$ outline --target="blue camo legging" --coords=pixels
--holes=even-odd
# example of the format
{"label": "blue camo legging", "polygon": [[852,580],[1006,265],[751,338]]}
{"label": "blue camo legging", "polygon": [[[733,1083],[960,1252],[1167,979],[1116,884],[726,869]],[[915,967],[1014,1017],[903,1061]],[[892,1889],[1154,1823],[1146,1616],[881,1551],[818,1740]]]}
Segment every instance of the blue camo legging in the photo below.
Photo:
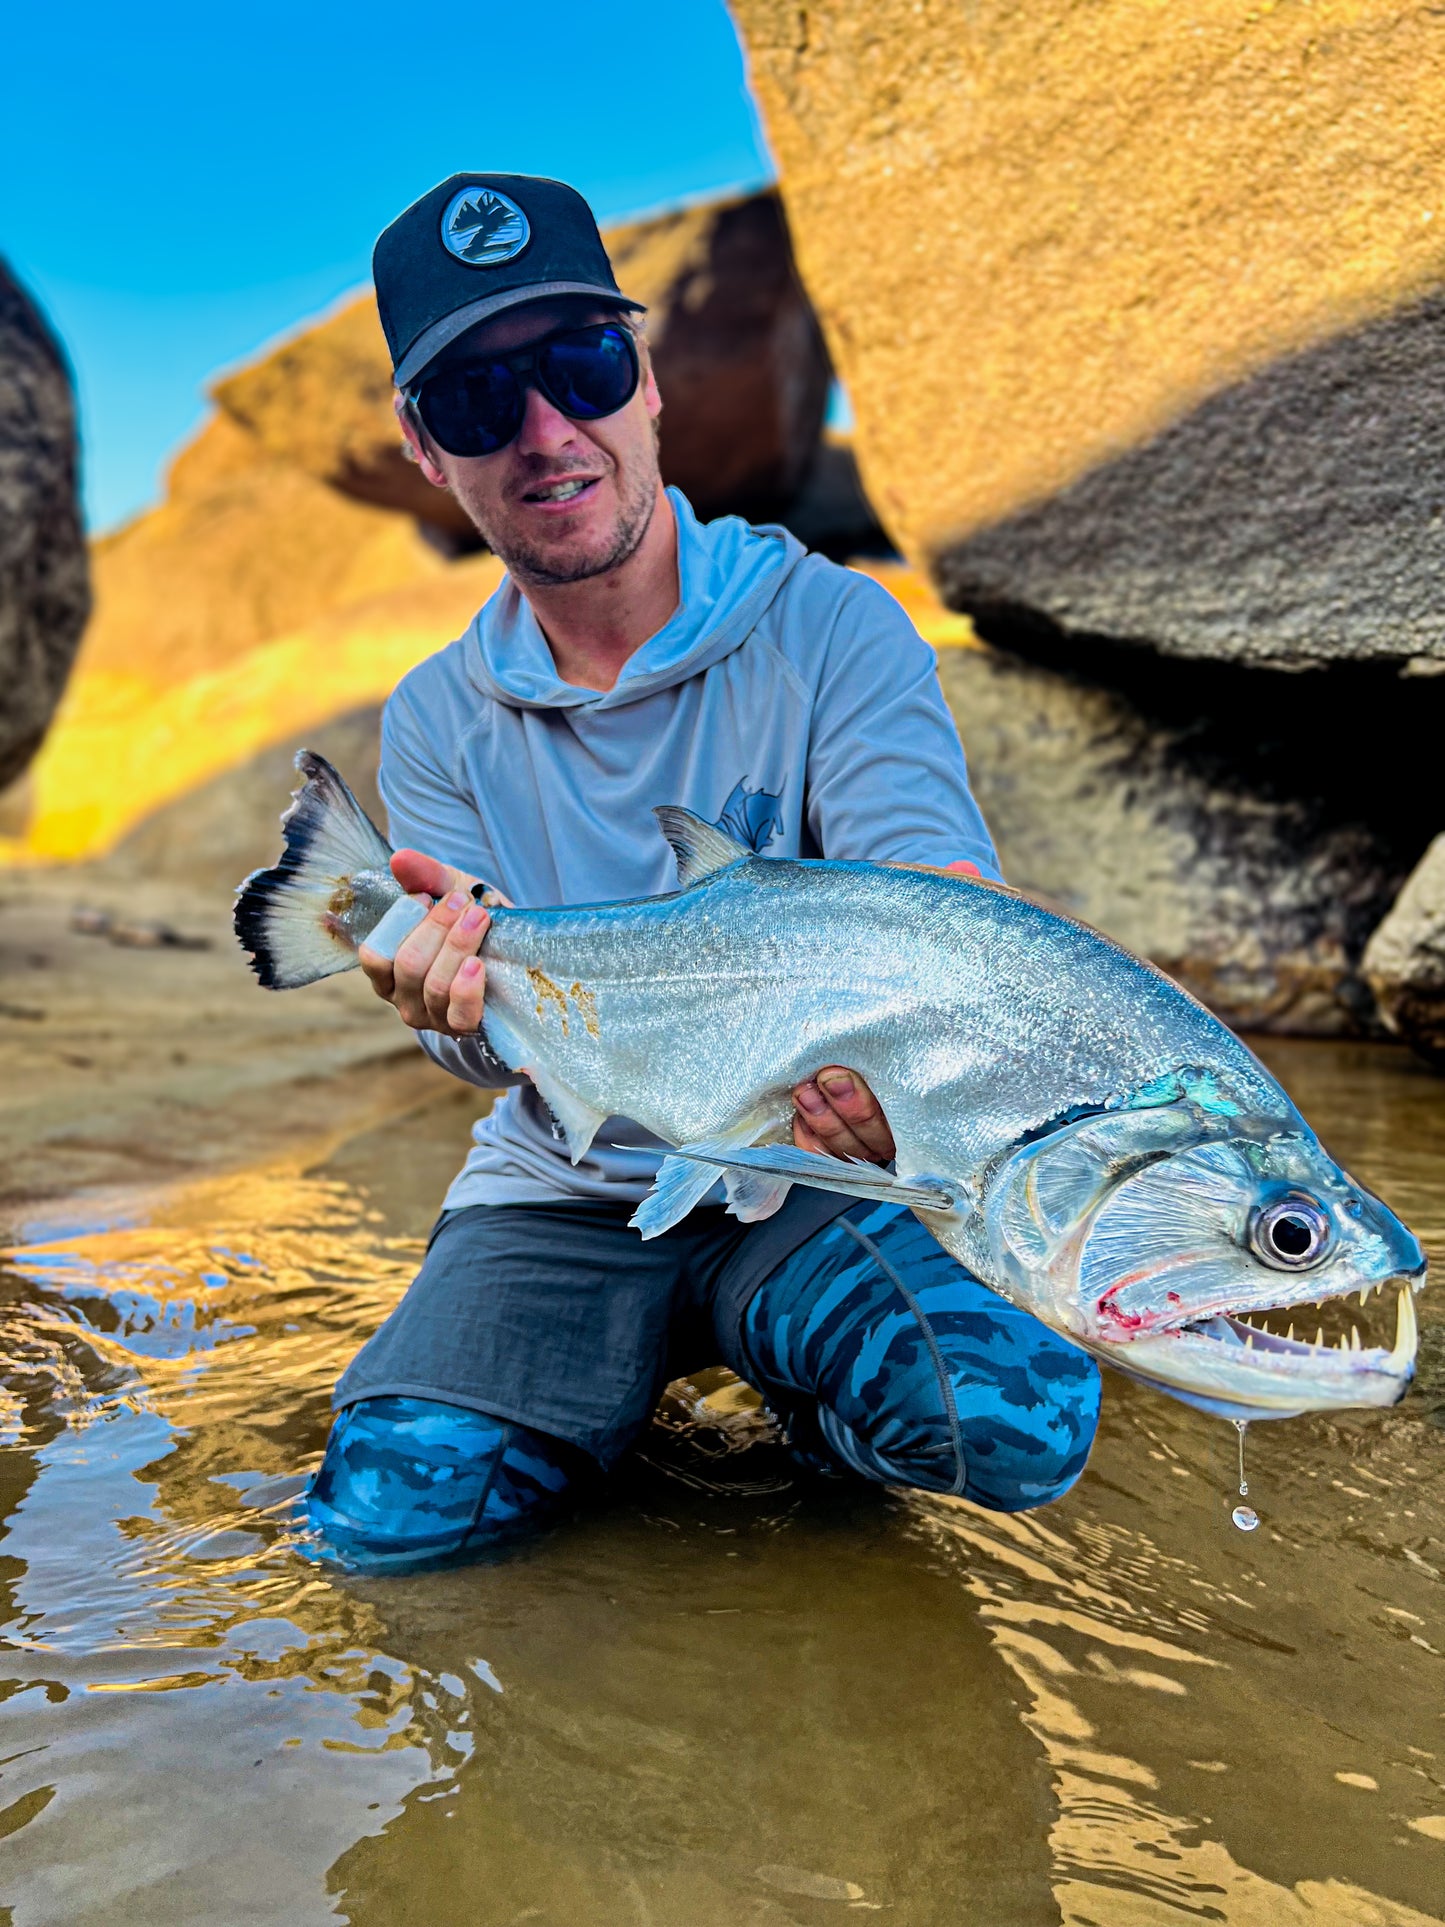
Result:
{"label": "blue camo legging", "polygon": [[[745,1315],[741,1338],[750,1381],[785,1419],[801,1453],[887,1484],[958,1493],[998,1511],[1020,1511],[1058,1498],[1080,1476],[1092,1444],[1100,1402],[1099,1370],[1087,1355],[990,1291],[943,1251],[916,1218],[894,1206],[857,1205],[803,1244],[759,1287]],[[306,1506],[323,1549],[351,1564],[382,1567],[464,1556],[554,1512],[585,1477],[591,1462],[577,1449],[529,1427],[422,1397],[382,1396],[362,1399],[340,1412]]]}

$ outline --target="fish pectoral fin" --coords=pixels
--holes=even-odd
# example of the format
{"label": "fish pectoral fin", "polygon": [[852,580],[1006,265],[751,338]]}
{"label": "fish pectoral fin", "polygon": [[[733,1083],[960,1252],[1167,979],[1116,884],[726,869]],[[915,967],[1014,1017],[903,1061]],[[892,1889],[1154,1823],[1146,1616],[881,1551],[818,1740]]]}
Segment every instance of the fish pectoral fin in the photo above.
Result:
{"label": "fish pectoral fin", "polygon": [[724,1173],[729,1213],[744,1223],[759,1222],[775,1214],[781,1207],[792,1187],[792,1180],[743,1169],[733,1164]]}
{"label": "fish pectoral fin", "polygon": [[685,1218],[718,1181],[717,1170],[709,1165],[700,1165],[676,1156],[669,1156],[663,1159],[651,1190],[639,1205],[629,1221],[631,1227],[637,1229],[644,1240],[654,1238]]}
{"label": "fish pectoral fin", "polygon": [[860,1198],[872,1199],[935,1212],[956,1210],[960,1201],[959,1193],[941,1179],[926,1177],[902,1178],[870,1163],[816,1154],[786,1144],[747,1148],[715,1141],[679,1147],[675,1157],[785,1180]]}
{"label": "fish pectoral fin", "polygon": [[685,890],[716,872],[753,857],[755,852],[680,805],[655,806],[653,813],[676,858],[680,887]]}

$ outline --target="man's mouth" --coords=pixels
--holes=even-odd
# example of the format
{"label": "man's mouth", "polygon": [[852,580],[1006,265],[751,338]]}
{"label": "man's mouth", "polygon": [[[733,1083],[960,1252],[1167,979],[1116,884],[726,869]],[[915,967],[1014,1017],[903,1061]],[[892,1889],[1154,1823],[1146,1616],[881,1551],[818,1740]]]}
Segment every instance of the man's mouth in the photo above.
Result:
{"label": "man's mouth", "polygon": [[536,505],[557,505],[575,502],[593,488],[600,480],[600,476],[591,475],[560,478],[539,484],[523,494],[522,501]]}

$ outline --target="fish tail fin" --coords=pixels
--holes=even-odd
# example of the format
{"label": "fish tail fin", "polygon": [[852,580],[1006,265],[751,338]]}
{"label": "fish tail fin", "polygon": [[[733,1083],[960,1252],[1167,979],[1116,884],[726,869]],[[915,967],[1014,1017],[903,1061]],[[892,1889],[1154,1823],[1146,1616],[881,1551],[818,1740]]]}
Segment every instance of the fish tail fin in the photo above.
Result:
{"label": "fish tail fin", "polygon": [[[337,772],[323,757],[304,749],[297,753],[296,767],[305,780],[281,819],[285,848],[276,866],[252,873],[238,889],[234,915],[235,931],[263,986],[273,989],[296,987],[356,967],[356,946],[369,932],[354,927],[352,879],[362,872],[389,882],[390,848]],[[398,884],[395,897],[406,901]]]}

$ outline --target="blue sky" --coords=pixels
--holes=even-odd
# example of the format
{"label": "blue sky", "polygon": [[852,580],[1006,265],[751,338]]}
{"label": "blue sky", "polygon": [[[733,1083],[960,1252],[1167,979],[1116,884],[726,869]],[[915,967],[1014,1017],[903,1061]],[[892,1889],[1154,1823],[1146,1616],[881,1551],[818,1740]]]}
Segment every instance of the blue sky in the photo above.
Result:
{"label": "blue sky", "polygon": [[771,178],[772,168],[746,89],[742,57],[722,0],[546,0],[546,4],[382,8],[372,0],[250,0],[243,8],[51,2],[11,9],[5,27],[6,101],[0,120],[0,251],[45,306],[75,365],[81,402],[87,508],[93,528],[107,528],[157,498],[164,460],[203,418],[205,380],[366,280],[373,237],[399,209],[443,176],[466,166],[555,174],[581,187],[604,220]]}

